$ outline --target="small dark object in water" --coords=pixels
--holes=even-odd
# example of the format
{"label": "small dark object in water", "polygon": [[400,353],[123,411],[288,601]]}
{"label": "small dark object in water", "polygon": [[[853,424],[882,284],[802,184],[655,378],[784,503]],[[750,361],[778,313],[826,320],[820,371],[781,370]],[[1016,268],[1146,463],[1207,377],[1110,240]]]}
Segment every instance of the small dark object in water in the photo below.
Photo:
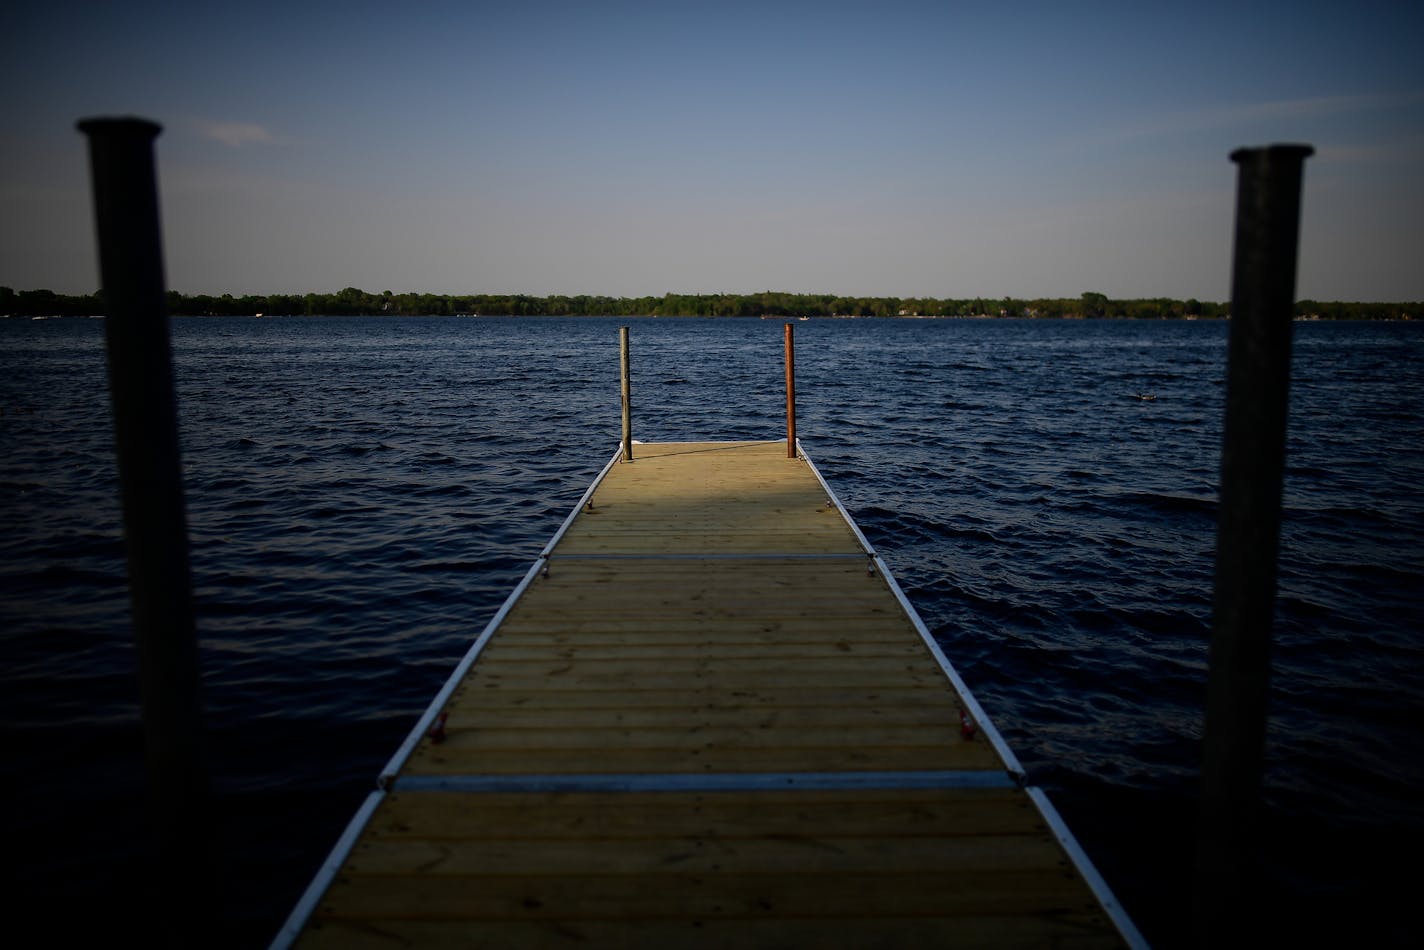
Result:
{"label": "small dark object in water", "polygon": [[1135,398],[1141,401],[1154,401],[1156,398],[1155,394],[1151,393],[1138,393]]}

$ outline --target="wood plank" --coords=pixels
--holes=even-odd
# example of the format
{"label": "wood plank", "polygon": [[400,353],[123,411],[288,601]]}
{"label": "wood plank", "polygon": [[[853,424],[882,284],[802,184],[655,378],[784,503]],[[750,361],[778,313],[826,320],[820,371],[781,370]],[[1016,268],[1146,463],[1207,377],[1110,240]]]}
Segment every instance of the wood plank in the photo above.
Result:
{"label": "wood plank", "polygon": [[694,919],[640,920],[635,927],[605,919],[509,920],[473,921],[392,918],[354,921],[317,919],[304,937],[301,947],[383,950],[399,946],[416,946],[440,950],[504,950],[577,946],[616,947],[622,950],[728,950],[784,950],[803,947],[849,948],[955,947],[959,950],[1001,950],[1006,947],[1052,947],[1061,950],[1094,950],[1121,945],[1097,913],[1068,913],[1054,917],[982,914],[970,917],[871,917],[824,919]]}
{"label": "wood plank", "polygon": [[693,725],[758,727],[792,730],[862,726],[873,723],[959,729],[958,717],[951,718],[942,706],[825,706],[821,705],[762,707],[748,705],[728,706],[680,705],[631,706],[617,701],[605,706],[572,707],[548,704],[522,705],[483,705],[456,699],[446,706],[450,716],[448,727],[453,731],[465,727],[515,731],[558,728],[606,729],[651,727],[674,728]]}
{"label": "wood plank", "polygon": [[643,645],[664,643],[747,644],[767,644],[818,643],[856,645],[882,643],[907,644],[906,626],[893,618],[876,621],[839,615],[828,618],[721,618],[716,624],[676,625],[663,618],[636,620],[610,614],[541,622],[529,616],[505,623],[491,641],[491,646],[510,644],[535,647],[549,644],[612,645]]}
{"label": "wood plank", "polygon": [[1022,788],[764,788],[767,777],[805,773],[969,772],[1003,777],[1004,763],[989,742],[959,735],[960,697],[884,578],[869,571],[859,540],[802,459],[786,459],[784,442],[637,445],[633,464],[616,464],[551,554],[547,576],[533,580],[445,703],[444,741],[421,740],[399,770],[399,778],[746,775],[763,790],[502,792],[402,787],[386,795],[319,903],[301,946],[551,947],[575,942],[616,948],[1002,946],[1104,947],[1121,945],[1114,927]]}
{"label": "wood plank", "polygon": [[867,715],[881,709],[911,707],[939,710],[944,709],[944,691],[939,683],[916,686],[899,683],[889,687],[864,689],[808,686],[797,684],[771,689],[749,689],[727,690],[712,684],[696,690],[678,689],[672,690],[642,689],[635,693],[614,689],[567,689],[560,685],[531,684],[525,688],[477,689],[467,681],[452,695],[455,701],[470,709],[546,708],[552,710],[605,709],[760,709],[855,708],[867,710]]}
{"label": "wood plank", "polygon": [[653,611],[672,621],[714,608],[725,616],[753,613],[759,617],[834,617],[846,609],[869,618],[882,617],[901,619],[881,589],[862,590],[848,589],[829,576],[821,580],[821,586],[766,588],[758,589],[748,584],[722,590],[708,586],[702,578],[696,583],[680,583],[676,578],[650,573],[636,589],[626,586],[611,590],[592,583],[563,586],[542,582],[527,594],[520,613],[571,611],[579,607],[609,619]]}
{"label": "wood plank", "polygon": [[750,725],[720,725],[698,722],[683,726],[663,724],[612,728],[581,727],[577,722],[550,728],[509,728],[503,724],[457,721],[447,723],[447,736],[438,752],[449,755],[511,749],[665,749],[689,746],[696,748],[774,749],[779,748],[876,749],[897,746],[929,746],[962,742],[956,722],[952,731],[948,722],[925,725],[878,722],[850,725],[810,726],[790,730],[778,717],[769,717]]}
{"label": "wood plank", "polygon": [[865,835],[1006,835],[1042,833],[1047,828],[1026,798],[1017,789],[895,790],[890,789],[824,790],[789,789],[775,792],[740,792],[518,793],[397,792],[387,795],[370,823],[369,833],[376,836],[403,835],[437,838],[582,835],[592,837],[728,834],[730,829],[743,836],[819,833],[834,827],[839,833]]}
{"label": "wood plank", "polygon": [[688,874],[675,871],[641,874],[541,875],[347,875],[331,886],[318,913],[352,918],[415,917],[512,918],[516,919],[611,918],[630,921],[675,917],[710,918],[921,916],[1030,913],[1047,914],[1092,912],[1093,904],[1072,875],[1059,867],[1003,871],[977,869],[969,871],[944,870],[889,873],[810,873],[811,865],[801,874]]}
{"label": "wood plank", "polygon": [[[593,495],[593,508],[577,521],[560,546],[565,553],[610,552],[657,552],[751,550],[791,551],[860,550],[853,534],[813,478],[808,480],[804,462],[784,458],[784,445],[731,448],[709,446],[651,457],[655,464],[617,466],[617,477],[606,480]],[[771,456],[780,450],[779,461]]]}
{"label": "wood plank", "polygon": [[932,678],[942,674],[923,648],[907,655],[856,655],[846,650],[822,656],[720,656],[697,653],[680,655],[641,657],[591,657],[586,655],[533,659],[512,658],[506,655],[492,656],[480,663],[480,675],[512,680],[523,678],[549,679],[572,673],[584,678],[613,677],[641,678],[701,673],[711,670],[731,682],[756,674],[770,674],[779,677],[798,677],[807,682],[818,682],[823,675],[840,674],[870,680],[920,675]]}
{"label": "wood plank", "polygon": [[489,670],[475,669],[469,676],[469,686],[488,690],[511,688],[522,690],[545,688],[643,690],[688,690],[717,685],[730,694],[747,690],[760,690],[811,685],[826,689],[873,689],[912,685],[935,686],[935,673],[910,668],[859,670],[848,668],[821,671],[811,684],[793,669],[744,669],[735,675],[714,669],[648,673],[623,670],[580,672],[571,666],[561,673],[523,675],[493,667]]}
{"label": "wood plank", "polygon": [[629,661],[683,661],[697,659],[720,663],[736,660],[782,660],[791,661],[867,659],[904,661],[908,658],[922,659],[926,651],[921,643],[902,639],[861,642],[846,638],[830,641],[775,642],[711,641],[606,644],[575,641],[558,644],[533,644],[526,638],[492,643],[484,652],[482,663],[492,665],[506,662],[544,664],[566,660],[582,663]]}
{"label": "wood plank", "polygon": [[647,874],[674,866],[681,873],[900,873],[945,871],[1027,871],[1066,863],[1050,835],[940,837],[918,836],[893,837],[879,836],[856,837],[829,834],[823,829],[808,835],[626,837],[604,843],[581,838],[484,838],[476,840],[372,838],[360,844],[346,865],[344,873],[392,876],[422,874],[459,876],[503,873],[517,875]]}
{"label": "wood plank", "polygon": [[[719,630],[736,631],[753,622],[767,625],[784,624],[791,625],[825,623],[829,632],[856,623],[877,629],[885,629],[894,624],[906,635],[913,635],[913,627],[899,624],[896,616],[887,606],[869,607],[858,602],[830,598],[819,604],[809,598],[802,600],[780,598],[768,605],[745,600],[711,601],[690,604],[688,599],[669,596],[662,602],[632,602],[615,606],[597,603],[586,592],[565,597],[541,599],[510,613],[507,623],[515,629],[532,619],[539,623],[590,623],[617,628],[620,623],[634,630],[654,622],[668,628],[681,623],[690,635],[715,635]],[[535,609],[539,612],[537,618],[530,618]]]}
{"label": "wood plank", "polygon": [[675,774],[714,772],[801,772],[1002,769],[993,753],[985,744],[959,746],[925,745],[876,748],[858,747],[798,747],[793,740],[778,748],[691,746],[682,745],[652,748],[603,747],[478,750],[420,748],[411,758],[407,773],[439,775],[600,774],[661,772]]}

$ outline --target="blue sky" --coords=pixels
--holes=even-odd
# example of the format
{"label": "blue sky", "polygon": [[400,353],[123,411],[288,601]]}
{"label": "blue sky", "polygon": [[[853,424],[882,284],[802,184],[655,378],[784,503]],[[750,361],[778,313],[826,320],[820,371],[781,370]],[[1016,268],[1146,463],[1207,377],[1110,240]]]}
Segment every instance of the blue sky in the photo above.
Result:
{"label": "blue sky", "polygon": [[1223,301],[1229,294],[1235,147],[1296,141],[1317,147],[1306,167],[1299,296],[1343,300],[1424,300],[1424,4],[1373,1],[1297,3],[956,3],[607,2],[443,3],[82,3],[23,0],[6,8],[0,42],[0,286],[89,293],[97,283],[84,142],[73,123],[91,115],[140,114],[165,126],[157,145],[169,286],[188,293],[266,293],[340,290],[619,295],[776,290],[886,296],[1166,296]]}

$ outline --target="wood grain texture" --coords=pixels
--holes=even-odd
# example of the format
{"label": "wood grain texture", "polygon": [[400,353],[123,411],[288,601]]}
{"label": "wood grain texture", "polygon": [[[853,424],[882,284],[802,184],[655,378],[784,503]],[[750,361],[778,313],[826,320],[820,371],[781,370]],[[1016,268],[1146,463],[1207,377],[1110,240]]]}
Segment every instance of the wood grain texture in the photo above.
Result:
{"label": "wood grain texture", "polygon": [[[785,442],[636,445],[633,462],[616,464],[548,558],[548,575],[532,581],[449,699],[443,741],[420,741],[400,777],[844,773],[1006,770],[990,743],[960,735],[961,699],[884,578],[871,571],[860,542],[803,459],[787,458]],[[1116,946],[1118,934],[1022,789],[1006,787],[596,792],[396,791],[385,797],[303,933],[301,946],[628,947]]]}

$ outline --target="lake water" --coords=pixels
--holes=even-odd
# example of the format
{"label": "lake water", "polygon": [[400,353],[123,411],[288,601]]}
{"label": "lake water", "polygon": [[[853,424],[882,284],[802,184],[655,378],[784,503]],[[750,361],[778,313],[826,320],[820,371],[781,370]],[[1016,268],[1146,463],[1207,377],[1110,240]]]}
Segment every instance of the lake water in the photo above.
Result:
{"label": "lake water", "polygon": [[[568,318],[175,318],[173,325],[223,919],[223,943],[251,948],[267,943],[420,711],[615,448],[619,430],[617,326],[632,325],[636,438],[651,440],[780,438],[784,436],[780,321]],[[1037,783],[1042,784],[1149,940],[1178,947],[1185,932],[1209,624],[1227,328],[1219,322],[863,320],[797,323],[798,435]],[[1297,323],[1263,828],[1269,883],[1260,898],[1287,941],[1413,946],[1424,779],[1424,452],[1424,326],[1413,324]],[[141,745],[100,319],[0,320],[0,633],[7,849],[13,907],[26,908],[56,939],[144,930],[155,909],[144,878]]]}

